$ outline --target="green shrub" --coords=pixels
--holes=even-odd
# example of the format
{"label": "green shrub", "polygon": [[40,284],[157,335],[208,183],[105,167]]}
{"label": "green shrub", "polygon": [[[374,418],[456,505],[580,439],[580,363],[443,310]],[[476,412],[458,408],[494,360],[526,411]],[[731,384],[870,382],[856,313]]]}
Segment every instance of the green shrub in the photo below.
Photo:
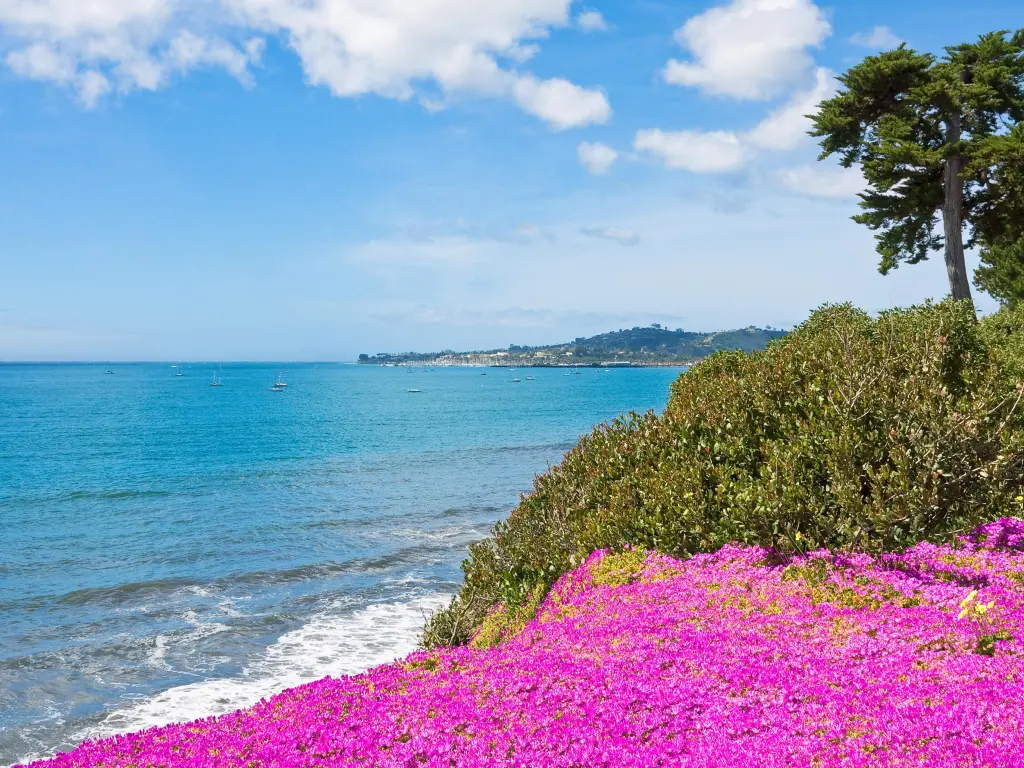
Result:
{"label": "green shrub", "polygon": [[535,618],[545,595],[544,583],[538,582],[525,602],[518,606],[512,606],[499,602],[483,621],[478,631],[469,644],[474,648],[481,649],[494,647],[503,641],[519,635],[530,621]]}
{"label": "green shrub", "polygon": [[453,605],[430,619],[423,639],[426,646],[466,643],[498,602],[512,611],[598,548],[621,552],[629,545],[680,556],[717,549],[730,542],[762,545],[784,553],[822,548],[893,552],[922,540],[936,540],[1006,514],[1024,488],[1024,310],[1009,310],[977,323],[970,302],[947,302],[884,313],[876,319],[847,305],[821,308],[794,333],[760,353],[720,352],[675,381],[666,413],[623,416],[583,437],[558,465],[536,480],[534,489],[488,539],[474,545],[464,565],[466,584]]}

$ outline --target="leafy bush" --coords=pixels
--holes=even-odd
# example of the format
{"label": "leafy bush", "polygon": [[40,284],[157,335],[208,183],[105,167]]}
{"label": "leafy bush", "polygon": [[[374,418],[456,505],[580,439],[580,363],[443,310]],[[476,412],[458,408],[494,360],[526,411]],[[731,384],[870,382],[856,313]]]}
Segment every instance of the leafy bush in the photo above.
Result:
{"label": "leafy bush", "polygon": [[1024,481],[1024,313],[1018,308],[977,323],[970,302],[948,302],[883,313],[877,320],[847,304],[822,308],[792,334],[760,353],[720,352],[675,381],[666,413],[623,416],[583,437],[558,466],[536,479],[535,488],[488,539],[472,546],[464,564],[465,586],[451,607],[433,616],[425,629],[424,646],[468,643],[496,604],[511,614],[598,548],[621,552],[631,545],[677,556],[713,551],[732,542],[764,546],[785,555],[821,548],[897,552],[919,541],[942,539],[1003,515],[1021,494]]}

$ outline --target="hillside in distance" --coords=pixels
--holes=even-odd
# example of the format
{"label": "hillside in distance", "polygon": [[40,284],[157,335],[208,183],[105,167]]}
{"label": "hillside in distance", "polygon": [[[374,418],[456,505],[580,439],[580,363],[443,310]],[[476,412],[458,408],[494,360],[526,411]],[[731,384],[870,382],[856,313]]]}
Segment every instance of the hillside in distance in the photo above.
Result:
{"label": "hillside in distance", "polygon": [[655,324],[650,326],[618,330],[587,338],[580,337],[571,342],[535,347],[511,345],[508,349],[455,352],[450,350],[434,353],[379,353],[375,355],[360,355],[359,362],[364,364],[393,365],[407,364],[560,366],[573,365],[635,365],[640,366],[693,364],[721,350],[743,350],[748,352],[762,349],[771,341],[786,335],[785,331],[753,327],[708,333],[669,329]]}

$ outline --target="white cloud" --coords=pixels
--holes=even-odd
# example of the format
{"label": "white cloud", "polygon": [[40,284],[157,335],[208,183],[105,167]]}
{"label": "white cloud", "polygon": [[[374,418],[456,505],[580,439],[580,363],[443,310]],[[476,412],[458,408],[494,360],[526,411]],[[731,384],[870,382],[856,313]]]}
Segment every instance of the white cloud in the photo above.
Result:
{"label": "white cloud", "polygon": [[590,173],[596,175],[602,175],[607,173],[618,158],[618,152],[607,145],[600,143],[583,142],[578,147],[578,156],[581,164],[585,166]]}
{"label": "white cloud", "polygon": [[122,91],[167,86],[171,74],[201,67],[220,67],[245,84],[251,83],[251,67],[261,61],[263,35],[278,35],[300,58],[307,80],[342,97],[370,94],[399,99],[411,99],[422,84],[431,84],[448,93],[508,98],[557,129],[606,121],[611,111],[604,93],[559,79],[542,80],[514,69],[537,53],[537,42],[546,38],[552,28],[569,26],[571,0],[429,0],[372,2],[353,0],[0,0],[0,34],[12,49],[7,62],[17,74],[76,87],[87,101],[97,99],[99,75]]}
{"label": "white cloud", "polygon": [[515,81],[512,91],[514,100],[524,110],[546,121],[557,131],[596,123],[605,124],[611,116],[611,108],[604,94],[600,91],[588,90],[563,79],[539,80],[531,76],[522,76]]}
{"label": "white cloud", "polygon": [[521,62],[536,53],[535,41],[547,36],[551,28],[568,25],[571,0],[420,0],[413,2],[368,3],[363,0],[223,0],[258,30],[285,37],[299,56],[310,82],[328,87],[336,96],[350,96],[371,93],[390,98],[409,99],[419,82],[432,81],[445,91],[512,98],[519,106],[559,130],[607,120],[611,111],[604,94],[558,78],[543,80],[501,67],[498,58]]}
{"label": "white cloud", "polygon": [[693,131],[665,132],[659,129],[638,131],[633,146],[639,152],[649,153],[669,168],[704,173],[715,173],[739,170],[749,159],[749,151],[736,133],[725,131],[707,132]]}
{"label": "white cloud", "polygon": [[860,170],[855,168],[848,169],[822,165],[807,165],[779,171],[778,178],[784,188],[800,196],[819,198],[850,198],[865,190],[867,184]]}
{"label": "white cloud", "polygon": [[105,76],[94,70],[79,71],[73,58],[43,43],[35,43],[24,49],[11,52],[6,59],[8,66],[17,74],[28,79],[53,82],[77,88],[81,100],[88,109],[94,107],[102,97],[111,90],[110,82]]}
{"label": "white cloud", "polygon": [[[6,62],[16,74],[33,79],[50,81],[76,89],[86,106],[93,106],[116,85],[121,92],[139,88],[152,90],[165,85],[171,71],[184,71],[199,66],[220,66],[244,82],[249,79],[248,66],[257,62],[260,49],[252,43],[237,47],[215,36],[195,34],[187,29],[181,11],[187,5],[185,0],[0,0],[0,33],[12,48]],[[212,3],[193,22],[204,25],[217,18],[217,3]]]}
{"label": "white cloud", "polygon": [[582,30],[586,32],[594,32],[607,31],[609,27],[601,12],[593,9],[583,10],[577,17],[576,22],[577,26]]}
{"label": "white cloud", "polygon": [[641,241],[640,236],[632,229],[616,227],[606,226],[605,227],[587,228],[582,228],[581,233],[587,237],[612,241],[624,246],[631,247],[638,245]]}
{"label": "white cloud", "polygon": [[889,50],[897,47],[904,41],[894,33],[892,29],[887,26],[880,25],[875,27],[868,33],[858,33],[853,35],[850,39],[850,43],[877,50]]}
{"label": "white cloud", "polygon": [[727,5],[716,7],[690,19],[676,33],[676,40],[693,55],[690,61],[670,60],[663,73],[666,81],[673,84],[695,87],[708,94],[750,99],[771,98],[801,79],[814,64],[806,49],[819,46],[832,30],[822,11],[810,0],[734,0]]}
{"label": "white cloud", "polygon": [[245,85],[252,85],[252,80],[249,71],[250,65],[259,63],[266,44],[262,38],[253,38],[247,41],[244,48],[239,49],[217,38],[206,38],[200,37],[184,29],[169,43],[166,59],[178,69],[184,71],[203,66],[222,67]]}
{"label": "white cloud", "polygon": [[834,94],[836,89],[832,72],[820,67],[816,73],[816,81],[814,86],[808,90],[795,94],[785,105],[774,111],[753,129],[746,134],[746,139],[755,146],[762,149],[781,151],[792,150],[807,138],[807,133],[811,126],[811,120],[805,117],[815,111],[819,103]]}
{"label": "white cloud", "polygon": [[47,80],[63,83],[73,80],[77,74],[74,59],[55,50],[50,46],[43,43],[36,43],[22,50],[11,52],[7,57],[7,63],[15,73],[30,79]]}
{"label": "white cloud", "polygon": [[807,90],[796,93],[783,106],[772,112],[750,131],[691,131],[667,132],[659,130],[642,130],[637,133],[634,143],[636,151],[648,153],[670,168],[702,173],[716,173],[736,171],[755,159],[761,151],[790,151],[810,140],[807,133],[812,123],[806,115],[812,113],[820,102],[834,93],[833,74],[827,69],[819,68],[816,72],[814,85]]}

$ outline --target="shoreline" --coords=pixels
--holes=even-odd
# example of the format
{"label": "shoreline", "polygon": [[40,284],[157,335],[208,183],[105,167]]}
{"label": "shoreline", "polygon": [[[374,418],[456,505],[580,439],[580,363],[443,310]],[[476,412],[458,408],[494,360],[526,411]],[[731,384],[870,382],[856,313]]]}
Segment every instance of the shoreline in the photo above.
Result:
{"label": "shoreline", "polygon": [[531,362],[511,362],[503,364],[489,363],[459,363],[428,361],[420,362],[401,362],[384,364],[371,362],[358,362],[357,365],[368,367],[445,368],[480,368],[503,369],[529,368],[540,369],[577,369],[581,368],[617,370],[643,368],[670,368],[689,369],[700,363],[700,360],[690,361],[638,362],[630,361],[627,365],[621,362],[605,363],[590,362],[577,364],[568,364],[564,363],[550,364]]}

